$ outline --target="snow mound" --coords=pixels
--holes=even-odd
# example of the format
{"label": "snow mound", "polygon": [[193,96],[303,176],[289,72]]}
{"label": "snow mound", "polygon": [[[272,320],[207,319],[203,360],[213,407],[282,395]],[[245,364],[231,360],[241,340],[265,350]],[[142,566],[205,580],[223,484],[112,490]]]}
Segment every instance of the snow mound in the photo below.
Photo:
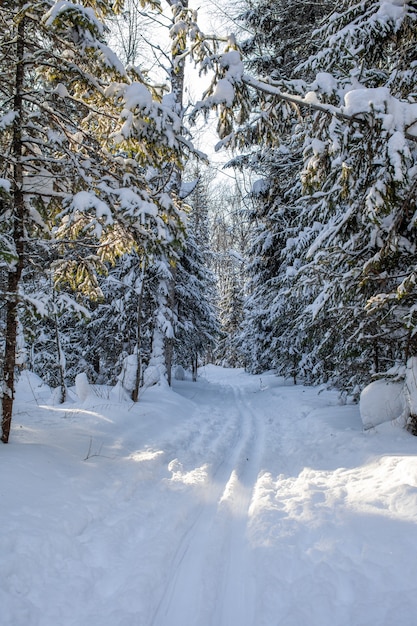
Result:
{"label": "snow mound", "polygon": [[405,386],[406,387],[405,392],[409,407],[409,414],[414,416],[417,415],[417,357],[413,357],[408,359],[406,371]]}
{"label": "snow mound", "polygon": [[75,387],[76,393],[80,401],[83,402],[86,400],[91,393],[91,389],[86,373],[83,372],[78,374],[75,379]]}
{"label": "snow mound", "polygon": [[400,382],[393,382],[382,379],[370,383],[362,392],[360,398],[360,413],[363,425],[365,430],[386,422],[392,421],[404,415],[406,407],[406,402],[404,394],[404,385]]}
{"label": "snow mound", "polygon": [[23,370],[18,377],[16,385],[16,392],[20,398],[25,398],[26,401],[35,400],[38,402],[43,403],[50,399],[51,393],[51,389],[38,375],[28,370]]}
{"label": "snow mound", "polygon": [[137,354],[133,354],[126,357],[123,362],[122,370],[118,377],[119,382],[122,384],[123,389],[129,393],[131,393],[135,387],[136,383],[137,363]]}
{"label": "snow mound", "polygon": [[158,366],[151,365],[146,368],[143,378],[145,388],[146,387],[150,387],[159,383],[161,379],[161,375]]}
{"label": "snow mound", "polygon": [[186,380],[185,379],[185,372],[184,368],[180,365],[178,365],[175,369],[174,376],[175,380],[182,381]]}

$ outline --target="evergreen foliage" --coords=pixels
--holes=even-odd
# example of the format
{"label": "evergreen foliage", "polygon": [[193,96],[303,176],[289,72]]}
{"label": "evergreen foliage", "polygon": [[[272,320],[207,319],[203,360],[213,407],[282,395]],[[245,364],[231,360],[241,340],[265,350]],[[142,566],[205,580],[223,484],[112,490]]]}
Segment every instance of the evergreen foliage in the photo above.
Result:
{"label": "evergreen foliage", "polygon": [[210,262],[209,237],[208,227],[209,221],[209,201],[206,193],[204,176],[198,167],[195,172],[196,182],[192,192],[187,199],[190,206],[190,212],[188,222],[186,245],[177,265],[176,280],[177,323],[174,350],[175,359],[178,363],[192,371],[193,380],[197,380],[197,367],[206,363],[212,355],[219,330],[219,325],[216,307],[216,292],[215,277],[209,266]]}
{"label": "evergreen foliage", "polygon": [[[25,363],[58,389],[57,400],[65,401],[68,387],[82,368],[91,381],[113,384],[122,378],[135,401],[147,367],[157,367],[170,383],[172,361],[190,367],[196,379],[198,364],[211,357],[228,366],[245,365],[252,373],[274,368],[277,373],[314,384],[325,383],[355,392],[373,376],[380,376],[417,353],[416,263],[417,236],[417,9],[414,2],[369,0],[296,4],[286,0],[245,0],[238,19],[246,31],[241,44],[230,35],[221,54],[219,40],[204,35],[187,0],[167,0],[170,48],[160,65],[170,78],[164,86],[153,84],[150,75],[141,69],[138,48],[127,42],[125,66],[107,44],[107,22],[125,7],[123,0],[40,0],[33,2],[3,0],[0,15],[0,327],[2,441],[8,442],[12,415],[15,371]],[[235,148],[231,165],[252,177],[245,208],[238,189],[209,198],[200,167],[191,176],[196,182],[184,183],[184,166],[194,151],[186,121],[214,109],[218,112],[219,146]],[[211,84],[189,118],[186,114],[186,59],[213,75]],[[162,15],[162,2],[139,0],[134,6]]]}
{"label": "evergreen foliage", "polygon": [[7,273],[4,366],[2,390],[3,422],[3,439],[7,441],[10,428],[16,359],[19,292],[23,284],[29,249],[47,240],[49,252],[43,258],[50,266],[55,287],[69,287],[91,299],[100,300],[103,296],[98,277],[122,255],[133,249],[142,259],[177,256],[184,234],[184,216],[177,198],[167,190],[172,171],[190,145],[181,135],[183,122],[170,101],[150,86],[136,69],[126,70],[105,42],[105,28],[101,20],[115,8],[105,0],[81,4],[44,0],[35,2],[3,2],[1,16],[0,66],[4,77],[1,87],[0,130],[1,157],[0,170],[2,204],[0,258]]}
{"label": "evergreen foliage", "polygon": [[[416,10],[412,3],[345,2],[329,15],[308,39],[314,39],[315,50],[296,64],[291,60],[287,75],[280,56],[271,57],[271,65],[263,65],[262,53],[252,66],[276,78],[272,90],[265,79],[261,86],[266,98],[257,101],[261,111],[245,132],[240,132],[241,144],[262,137],[264,147],[245,159],[256,173],[259,163],[270,163],[264,183],[269,192],[259,197],[249,269],[251,274],[242,342],[250,370],[273,366],[278,371],[313,383],[328,382],[352,390],[365,383],[372,374],[382,373],[398,362],[403,362],[415,352],[414,288],[416,140],[409,130],[415,121],[416,65]],[[288,100],[281,99],[278,87],[294,94],[293,100],[302,119],[289,116]],[[274,46],[274,40],[265,33],[265,45]],[[279,1],[271,6],[279,11],[284,3]],[[303,105],[304,101],[313,103],[310,112]],[[249,20],[255,19],[254,7]],[[281,155],[287,154],[287,166]],[[260,84],[249,79],[246,84]],[[309,23],[310,33],[316,24]]]}

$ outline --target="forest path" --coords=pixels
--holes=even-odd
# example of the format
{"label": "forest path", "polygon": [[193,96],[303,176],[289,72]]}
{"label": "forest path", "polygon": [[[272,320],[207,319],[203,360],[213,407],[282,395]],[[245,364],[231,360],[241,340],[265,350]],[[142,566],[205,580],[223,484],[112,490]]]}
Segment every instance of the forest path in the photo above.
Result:
{"label": "forest path", "polygon": [[[265,395],[262,378],[233,378],[217,377],[215,370],[210,369],[211,379],[195,383],[185,382],[176,384],[176,391],[198,402],[198,417],[201,427],[195,430],[192,438],[172,440],[174,459],[170,461],[169,468],[173,472],[174,484],[184,477],[186,482],[192,480],[193,468],[204,468],[204,480],[194,486],[198,504],[188,512],[186,522],[176,538],[171,560],[166,563],[164,582],[160,588],[158,601],[150,626],[167,626],[173,624],[219,626],[259,626],[262,611],[257,604],[263,596],[265,584],[263,573],[258,571],[259,546],[253,538],[259,530],[254,522],[258,503],[259,489],[266,476],[288,474],[290,467],[297,471],[304,463],[308,442],[303,442],[299,424],[313,408],[306,401],[300,388],[295,394],[291,387],[276,387],[271,395]],[[185,458],[188,470],[184,471],[184,464],[180,458]],[[284,546],[288,539],[286,535],[281,542]]]}
{"label": "forest path", "polygon": [[[248,514],[252,496],[260,468],[260,461],[264,445],[263,413],[255,413],[251,408],[243,389],[224,386],[220,389],[213,386],[209,393],[205,389],[205,406],[199,401],[200,410],[204,407],[206,427],[213,437],[204,439],[204,448],[199,448],[202,455],[198,465],[208,467],[202,500],[178,539],[174,556],[167,569],[167,581],[152,621],[152,626],[165,626],[169,623],[182,624],[253,624],[254,592],[247,534]],[[198,385],[191,387],[183,384],[177,391],[194,395],[198,389]],[[218,428],[220,415],[222,422],[220,435]]]}
{"label": "forest path", "polygon": [[337,392],[288,384],[271,373],[258,376],[210,365],[202,369],[198,382],[176,381],[173,390],[156,386],[145,390],[137,404],[131,403],[115,389],[93,388],[83,402],[73,397],[63,406],[48,402],[51,392],[35,379],[22,376],[18,390],[12,442],[1,449],[0,474],[8,477],[1,490],[0,626],[96,626],[331,626],[414,626],[417,607],[415,584],[417,577],[417,457],[414,437],[390,423],[363,433],[357,405],[341,406]]}

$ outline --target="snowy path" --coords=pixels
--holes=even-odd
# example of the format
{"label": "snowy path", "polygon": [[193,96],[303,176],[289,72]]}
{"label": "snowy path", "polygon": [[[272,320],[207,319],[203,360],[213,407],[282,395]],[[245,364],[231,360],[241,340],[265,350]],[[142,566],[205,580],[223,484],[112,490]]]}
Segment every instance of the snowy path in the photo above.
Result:
{"label": "snowy path", "polygon": [[[151,624],[157,626],[167,625],[172,620],[185,624],[207,623],[214,624],[238,624],[255,623],[250,616],[254,609],[253,594],[248,557],[248,541],[246,536],[248,512],[259,469],[259,459],[263,444],[262,421],[247,406],[244,395],[239,388],[222,393],[222,417],[229,431],[226,439],[216,437],[209,452],[217,461],[210,469],[205,489],[204,499],[181,539],[168,573],[168,582]],[[209,413],[215,414],[217,403]]]}
{"label": "snowy path", "polygon": [[272,376],[252,377],[240,372],[207,366],[198,382],[176,382],[176,392],[148,389],[138,405],[119,403],[114,394],[92,395],[84,402],[51,408],[44,397],[33,402],[33,389],[21,388],[11,444],[0,451],[0,473],[11,481],[0,486],[0,581],[0,626],[297,626],[414,626],[417,613],[417,472],[416,439],[389,424],[364,434],[356,406],[339,406],[336,393],[288,385]]}

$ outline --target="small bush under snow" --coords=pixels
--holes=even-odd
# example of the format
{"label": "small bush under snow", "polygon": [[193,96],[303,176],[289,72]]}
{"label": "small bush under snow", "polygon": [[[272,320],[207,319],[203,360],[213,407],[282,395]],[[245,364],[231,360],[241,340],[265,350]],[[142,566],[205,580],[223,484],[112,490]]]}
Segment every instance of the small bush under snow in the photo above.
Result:
{"label": "small bush under snow", "polygon": [[149,387],[155,385],[159,383],[161,378],[159,368],[156,366],[151,366],[153,365],[149,366],[148,366],[144,372],[143,380],[144,382],[144,387]]}
{"label": "small bush under snow", "polygon": [[370,383],[362,392],[360,398],[360,412],[363,425],[366,430],[382,423],[394,420],[404,415],[407,405],[404,393],[404,384],[401,382],[394,382],[381,379]]}
{"label": "small bush under snow", "polygon": [[76,393],[80,401],[84,402],[91,393],[91,389],[86,373],[78,373],[75,379],[75,387]]}
{"label": "small bush under snow", "polygon": [[184,381],[185,379],[185,372],[184,368],[180,365],[179,365],[175,367],[174,377],[175,379],[180,381]]}

